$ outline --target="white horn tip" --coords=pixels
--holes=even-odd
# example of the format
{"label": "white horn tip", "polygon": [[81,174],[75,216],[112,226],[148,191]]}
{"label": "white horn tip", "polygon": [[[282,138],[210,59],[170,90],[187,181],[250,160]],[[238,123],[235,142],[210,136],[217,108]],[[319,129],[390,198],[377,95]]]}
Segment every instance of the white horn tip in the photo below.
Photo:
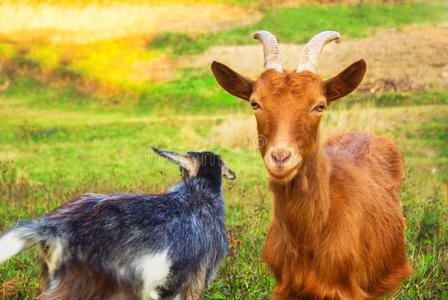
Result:
{"label": "white horn tip", "polygon": [[299,66],[297,67],[296,72],[301,72],[307,70],[316,73],[317,71],[317,61],[320,54],[324,46],[328,43],[334,40],[339,40],[341,37],[340,33],[333,31],[324,31],[317,34],[307,43],[302,51],[300,62]]}
{"label": "white horn tip", "polygon": [[270,36],[271,34],[271,33],[267,31],[258,31],[254,33],[253,38],[256,39],[261,39],[263,35],[269,34]]}
{"label": "white horn tip", "polygon": [[325,31],[321,33],[321,34],[329,37],[327,38],[330,40],[339,40],[341,38],[341,34],[339,32],[333,31]]}

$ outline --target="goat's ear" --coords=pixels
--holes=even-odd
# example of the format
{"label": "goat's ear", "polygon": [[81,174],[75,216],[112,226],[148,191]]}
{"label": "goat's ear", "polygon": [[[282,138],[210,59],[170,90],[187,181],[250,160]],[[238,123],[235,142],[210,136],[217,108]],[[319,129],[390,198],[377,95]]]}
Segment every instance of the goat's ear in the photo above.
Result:
{"label": "goat's ear", "polygon": [[217,81],[226,91],[235,96],[241,98],[245,100],[249,100],[253,90],[253,85],[254,81],[243,76],[234,71],[225,65],[215,61],[211,64],[211,69]]}
{"label": "goat's ear", "polygon": [[159,155],[178,165],[182,168],[186,170],[190,175],[190,176],[194,176],[197,171],[198,167],[196,162],[195,161],[191,156],[168,151],[163,151],[154,147],[152,147],[153,151],[154,151]]}
{"label": "goat's ear", "polygon": [[348,67],[336,76],[332,78],[325,81],[326,95],[327,101],[330,102],[340,98],[350,93],[358,87],[362,80],[366,71],[366,63],[362,58]]}

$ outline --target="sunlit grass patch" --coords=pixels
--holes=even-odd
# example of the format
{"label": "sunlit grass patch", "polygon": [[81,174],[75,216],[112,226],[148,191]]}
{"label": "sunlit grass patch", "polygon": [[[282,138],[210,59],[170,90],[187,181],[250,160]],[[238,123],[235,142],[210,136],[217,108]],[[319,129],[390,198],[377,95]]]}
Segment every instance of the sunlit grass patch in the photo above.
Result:
{"label": "sunlit grass patch", "polygon": [[85,44],[65,44],[61,45],[42,43],[38,42],[34,43],[19,44],[13,43],[0,43],[0,53],[7,57],[12,59],[17,58],[27,60],[39,66],[61,72],[69,72],[75,75],[95,80],[101,83],[110,84],[120,87],[134,87],[144,82],[150,81],[159,75],[149,65],[147,70],[141,70],[139,64],[147,62],[159,57],[161,53],[157,51],[152,51],[145,48],[144,43],[140,38],[133,39],[108,40]]}

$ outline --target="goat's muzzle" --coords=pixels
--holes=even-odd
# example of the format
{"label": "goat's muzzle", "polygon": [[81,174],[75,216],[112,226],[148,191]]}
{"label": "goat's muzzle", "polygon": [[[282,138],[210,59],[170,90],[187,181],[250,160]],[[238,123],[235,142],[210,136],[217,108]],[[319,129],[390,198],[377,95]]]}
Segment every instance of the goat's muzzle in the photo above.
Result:
{"label": "goat's muzzle", "polygon": [[264,161],[267,169],[272,178],[278,181],[283,181],[288,182],[296,175],[302,161],[302,157],[297,150],[291,147],[271,147],[265,154]]}

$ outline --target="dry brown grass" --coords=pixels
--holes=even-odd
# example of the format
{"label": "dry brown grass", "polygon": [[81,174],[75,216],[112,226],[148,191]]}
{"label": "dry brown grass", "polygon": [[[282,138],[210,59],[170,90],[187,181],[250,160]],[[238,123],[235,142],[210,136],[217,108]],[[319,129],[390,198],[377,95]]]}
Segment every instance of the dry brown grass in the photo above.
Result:
{"label": "dry brown grass", "polygon": [[387,107],[381,108],[375,107],[367,101],[364,105],[353,106],[352,108],[335,112],[330,111],[325,117],[322,130],[323,136],[322,141],[326,141],[331,135],[354,131],[361,131],[370,132],[374,134],[382,134],[392,132],[398,128],[406,127],[408,128],[418,126],[435,118],[443,118],[447,111],[438,110],[436,105],[397,107]]}
{"label": "dry brown grass", "polygon": [[[369,102],[354,106],[348,109],[332,112],[331,107],[324,117],[322,125],[322,142],[324,143],[330,136],[353,131],[359,131],[370,132],[376,134],[382,134],[390,132],[400,127],[416,126],[422,122],[428,121],[436,117],[441,119],[447,111],[435,111],[437,106],[428,105],[421,107],[416,106],[404,107],[393,107],[381,108],[375,107]],[[251,114],[243,115],[230,115],[220,123],[212,128],[211,138],[206,140],[203,139],[202,142],[219,146],[224,148],[237,149],[253,149],[257,148],[257,134],[255,118]],[[186,131],[190,131],[187,127]]]}
{"label": "dry brown grass", "polygon": [[81,5],[41,1],[28,2],[20,1],[2,1],[0,8],[0,19],[2,23],[0,34],[11,40],[43,40],[59,43],[88,43],[100,40],[105,40],[138,35],[151,36],[157,32],[172,31],[188,31],[203,32],[229,28],[234,26],[247,24],[257,20],[261,15],[247,8],[216,3],[183,3],[169,2],[155,3],[154,1],[137,3],[108,2],[102,3],[94,2]]}
{"label": "dry brown grass", "polygon": [[231,115],[221,123],[215,126],[212,130],[211,141],[210,139],[209,143],[218,145],[224,148],[239,149],[252,149],[257,147],[257,136],[256,125],[254,117],[250,115]]}
{"label": "dry brown grass", "polygon": [[[415,28],[409,27],[402,30],[380,30],[372,37],[354,40],[342,39],[341,43],[332,43],[326,46],[320,59],[319,72],[325,76],[333,76],[357,59],[364,58],[367,62],[368,70],[360,90],[365,92],[386,91],[418,91],[423,89],[448,88],[448,26],[443,26],[435,28]],[[262,58],[263,52],[259,45],[254,42],[254,45],[234,46],[213,46],[205,53],[186,60],[185,66],[208,67],[211,61],[215,60],[226,64],[243,74],[253,77],[258,76],[263,70]],[[296,67],[302,46],[287,44],[287,41],[279,41],[285,69],[292,69]]]}
{"label": "dry brown grass", "polygon": [[5,299],[5,297],[11,296],[17,294],[20,289],[20,280],[16,278],[13,279],[2,283],[1,282],[0,288],[1,294],[3,298],[1,299]]}

